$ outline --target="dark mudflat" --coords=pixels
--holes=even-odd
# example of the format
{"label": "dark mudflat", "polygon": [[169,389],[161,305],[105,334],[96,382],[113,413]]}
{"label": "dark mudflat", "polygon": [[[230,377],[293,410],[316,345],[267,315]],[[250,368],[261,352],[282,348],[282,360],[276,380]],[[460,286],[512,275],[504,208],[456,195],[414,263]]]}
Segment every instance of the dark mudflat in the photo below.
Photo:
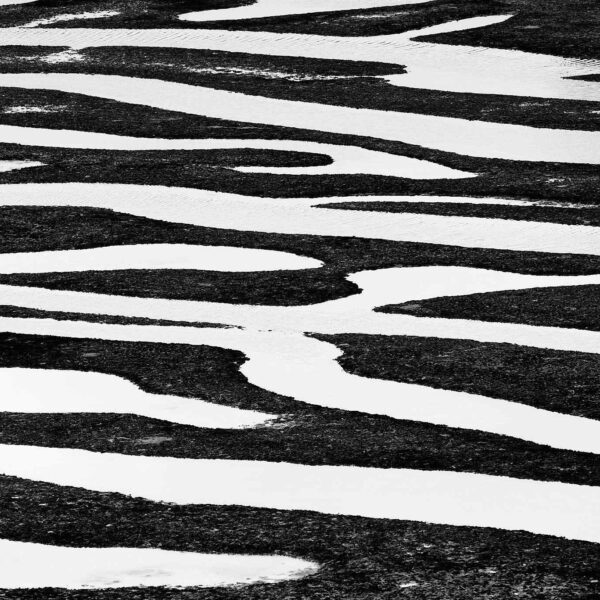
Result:
{"label": "dark mudflat", "polygon": [[485,321],[520,323],[534,325],[600,331],[600,315],[598,309],[600,301],[600,286],[595,285],[538,288],[523,290],[515,290],[450,297],[443,297],[383,307],[378,311],[389,313],[400,313],[431,317],[452,318],[466,318]]}
{"label": "dark mudflat", "polygon": [[571,225],[600,226],[600,207],[584,207],[570,208],[553,205],[510,206],[469,204],[466,199],[463,204],[449,203],[380,202],[351,202],[330,204],[325,206],[342,210],[355,210],[397,213],[424,214],[473,217],[485,219],[500,219],[524,221],[550,222]]}

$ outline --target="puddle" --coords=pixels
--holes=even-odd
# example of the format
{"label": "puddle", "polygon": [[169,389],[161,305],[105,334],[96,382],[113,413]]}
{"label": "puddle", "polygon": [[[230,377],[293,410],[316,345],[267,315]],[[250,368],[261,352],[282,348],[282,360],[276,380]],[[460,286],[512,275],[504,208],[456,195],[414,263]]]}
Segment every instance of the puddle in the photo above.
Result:
{"label": "puddle", "polygon": [[45,163],[35,161],[19,160],[0,160],[0,173],[29,168],[41,166],[45,166]]}
{"label": "puddle", "polygon": [[314,259],[280,251],[220,246],[209,246],[178,244],[140,244],[99,247],[100,248],[13,253],[0,253],[0,274],[99,271],[108,271],[138,269],[170,269],[236,272],[256,272],[282,270],[310,269],[321,267],[323,262]]}
{"label": "puddle", "polygon": [[0,399],[0,412],[52,414],[75,413],[116,414],[131,414],[180,424],[213,429],[238,429],[264,425],[278,416],[255,411],[238,409],[191,398],[147,393],[121,377],[93,372],[16,368],[0,368],[0,389],[4,390]]}
{"label": "puddle", "polygon": [[19,589],[58,588],[76,590],[108,589],[134,587],[210,587],[270,583],[301,578],[315,573],[319,569],[316,563],[280,555],[208,554],[141,548],[78,548],[0,540],[0,561],[3,567],[0,573],[0,589]]}

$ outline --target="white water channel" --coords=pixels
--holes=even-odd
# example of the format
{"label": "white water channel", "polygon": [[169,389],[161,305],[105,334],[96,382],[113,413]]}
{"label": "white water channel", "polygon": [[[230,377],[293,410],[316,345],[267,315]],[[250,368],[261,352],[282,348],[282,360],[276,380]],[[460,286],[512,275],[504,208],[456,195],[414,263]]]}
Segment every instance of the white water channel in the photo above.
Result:
{"label": "white water channel", "polygon": [[160,80],[107,75],[42,73],[0,74],[0,87],[55,90],[109,99],[122,102],[220,119],[237,120],[242,116],[246,122],[376,138],[401,142],[468,156],[514,160],[600,164],[600,132],[538,128],[411,113],[353,108],[307,102],[277,99]]}
{"label": "white water channel", "polygon": [[212,10],[203,10],[184,14],[179,17],[181,20],[197,22],[238,20],[304,14],[379,8],[428,3],[432,0],[256,0],[247,5],[236,7]]}
{"label": "white water channel", "polygon": [[0,412],[55,414],[71,413],[130,414],[181,424],[204,428],[227,429],[237,429],[265,425],[277,416],[259,412],[229,407],[193,398],[147,393],[125,379],[116,376],[92,372],[19,368],[0,368],[0,387],[3,391],[0,397]]}
{"label": "white water channel", "polygon": [[[250,383],[308,404],[367,413],[510,436],[562,449],[600,453],[600,422],[479,395],[351,375],[342,369],[335,360],[343,353],[333,345],[308,337],[293,329],[293,319],[291,315],[289,328],[280,330],[204,328],[168,326],[107,325],[77,321],[56,321],[49,319],[0,318],[0,331],[15,333],[115,340],[206,345],[242,351],[248,359],[240,369]],[[523,344],[569,350],[583,349],[597,353],[600,348],[600,333],[495,323],[436,319],[423,319],[402,315],[378,315],[389,328],[366,332],[390,335],[413,335]],[[115,309],[114,297],[1,286],[0,291],[6,304],[53,310],[73,310],[81,312],[140,312],[123,306],[133,299],[126,299]],[[360,326],[352,326],[353,320],[362,316],[348,313],[342,332],[362,332]],[[337,332],[328,327],[327,333]]]}
{"label": "white water channel", "polygon": [[377,518],[416,520],[433,523],[518,530],[600,543],[600,488],[596,487],[466,473],[329,466],[312,466],[254,461],[188,459],[131,456],[66,449],[0,445],[0,473],[28,479],[104,492],[116,492],[157,501],[184,504],[236,505],[287,510],[305,510]]}
{"label": "white water channel", "polygon": [[201,49],[272,56],[284,56],[345,61],[371,61],[406,66],[407,74],[384,77],[392,84],[397,86],[453,92],[577,100],[600,101],[600,83],[568,78],[600,73],[600,60],[576,59],[511,50],[431,43],[416,39],[422,36],[491,26],[502,23],[513,15],[495,15],[470,18],[398,34],[374,36],[345,37],[304,34],[196,29],[89,29],[83,28],[51,29],[3,28],[0,45],[51,46],[79,48],[120,46]]}
{"label": "white water channel", "polygon": [[231,167],[239,172],[303,175],[361,174],[390,176],[421,179],[454,178],[470,177],[474,175],[425,160],[370,150],[350,145],[345,146],[305,141],[254,139],[172,139],[135,137],[93,132],[0,125],[0,143],[4,143],[43,147],[78,149],[138,151],[157,150],[200,150],[251,149],[309,153],[330,156],[332,163],[327,165],[300,167],[279,167],[275,166],[259,167]]}
{"label": "white water channel", "polygon": [[83,548],[56,546],[5,540],[0,540],[0,589],[60,588],[73,590],[82,589],[105,589],[135,587],[166,587],[170,588],[231,586],[258,583],[273,583],[284,580],[297,579],[314,574],[319,566],[313,562],[279,555],[207,554],[143,548]]}
{"label": "white water channel", "polygon": [[280,251],[220,246],[209,246],[165,243],[110,246],[96,248],[14,253],[0,253],[0,274],[99,271],[107,271],[141,269],[194,270],[228,272],[256,272],[284,270],[311,269],[321,267],[323,263],[314,259]]}
{"label": "white water channel", "polygon": [[[102,208],[128,214],[171,222],[233,230],[293,234],[337,236],[450,245],[475,248],[490,248],[523,251],[600,255],[600,231],[597,227],[539,222],[463,217],[328,209],[317,206],[333,202],[370,201],[390,201],[388,196],[358,196],[342,198],[264,198],[185,188],[115,184],[58,183],[54,184],[0,184],[0,206],[69,206]],[[406,197],[395,197],[401,202]],[[466,198],[470,202],[477,202],[472,198]]]}

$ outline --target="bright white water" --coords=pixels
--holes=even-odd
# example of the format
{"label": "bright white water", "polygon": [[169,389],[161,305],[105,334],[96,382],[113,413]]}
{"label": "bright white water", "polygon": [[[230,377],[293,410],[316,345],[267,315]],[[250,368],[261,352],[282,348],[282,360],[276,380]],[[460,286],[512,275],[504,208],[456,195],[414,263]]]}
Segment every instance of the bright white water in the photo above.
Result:
{"label": "bright white water", "polygon": [[229,407],[193,398],[146,393],[129,381],[116,376],[92,372],[15,368],[0,368],[0,387],[3,391],[0,397],[0,412],[57,414],[66,413],[131,414],[181,424],[205,428],[236,429],[264,425],[277,416],[259,412]]}
{"label": "bright white water", "polygon": [[432,0],[256,0],[252,3],[244,6],[213,10],[205,10],[183,14],[179,18],[183,20],[197,22],[238,20],[271,17],[275,16],[330,12],[400,6],[430,2]]}
{"label": "bright white water", "polygon": [[[345,372],[335,360],[342,354],[335,346],[307,337],[292,329],[294,318],[290,315],[289,329],[274,330],[102,325],[78,321],[74,322],[43,319],[0,318],[0,331],[19,333],[84,338],[206,345],[242,351],[249,359],[240,369],[250,383],[309,404],[481,431],[510,436],[562,449],[600,453],[600,422],[539,409],[513,402],[472,394],[356,376]],[[382,324],[390,326],[391,331],[349,325],[342,332],[360,332],[364,328],[369,333],[442,337],[523,344],[569,350],[584,349],[597,353],[600,348],[598,333],[517,325],[436,319],[419,319],[402,315],[378,315],[384,317]],[[116,307],[112,297],[100,296],[83,298],[83,294],[1,286],[0,291],[5,303],[36,308],[91,311],[127,312],[122,303]],[[346,319],[347,326],[363,316],[350,313]],[[157,301],[154,307],[164,312],[166,306]],[[327,334],[335,332],[323,318]],[[91,307],[85,310],[85,300]]]}
{"label": "bright white water", "polygon": [[[328,198],[302,198],[286,199],[262,198],[185,188],[113,184],[62,183],[58,184],[34,184],[0,185],[0,206],[70,206],[103,208],[134,215],[172,222],[234,230],[313,235],[324,235],[452,245],[468,247],[579,254],[600,255],[600,232],[597,227],[537,222],[477,218],[329,209],[317,207],[333,200]],[[342,201],[385,201],[388,197],[370,196],[345,197]]]}
{"label": "bright white water", "polygon": [[263,173],[305,175],[349,174],[366,174],[423,179],[471,177],[471,174],[446,167],[429,161],[365,149],[355,146],[345,146],[305,141],[249,139],[179,139],[145,138],[82,131],[34,128],[5,125],[0,125],[0,143],[48,147],[114,150],[210,150],[248,148],[252,149],[310,153],[328,155],[332,160],[332,164],[321,166],[295,167],[233,167],[234,170],[251,173]]}
{"label": "bright white water", "polygon": [[220,246],[209,246],[178,244],[139,244],[101,247],[97,248],[0,254],[0,274],[97,271],[137,269],[186,269],[211,271],[244,272],[306,269],[321,267],[323,262],[314,259],[280,251]]}
{"label": "bright white water", "polygon": [[349,467],[317,466],[249,461],[185,459],[131,456],[66,449],[0,445],[0,473],[29,479],[105,492],[115,492],[165,502],[188,504],[238,505],[289,510],[304,510],[378,518],[417,520],[434,523],[519,530],[600,543],[600,488],[596,487],[466,473]]}
{"label": "bright white water", "polygon": [[487,17],[477,17],[398,34],[360,37],[341,37],[304,34],[194,29],[39,29],[3,28],[0,45],[47,46],[67,46],[75,48],[120,46],[204,49],[230,52],[323,59],[384,62],[407,67],[407,74],[385,77],[390,83],[399,86],[456,92],[546,98],[600,101],[600,83],[574,80],[570,77],[600,73],[600,61],[568,58],[510,50],[430,43],[419,40],[420,36],[490,26],[506,21],[512,15],[495,15]]}
{"label": "bright white water", "polygon": [[22,4],[30,3],[38,0],[0,0],[0,8],[6,6]]}
{"label": "bright white water", "polygon": [[44,163],[39,162],[35,161],[21,160],[0,160],[0,172],[6,172],[28,168],[40,166],[44,166]]}
{"label": "bright white water", "polygon": [[102,589],[157,586],[173,588],[188,587],[209,587],[239,585],[258,583],[273,583],[283,580],[297,579],[315,573],[319,567],[315,563],[291,557],[258,555],[206,554],[143,548],[80,548],[56,546],[0,540],[0,589],[48,588],[79,589]]}
{"label": "bright white water", "polygon": [[411,113],[354,108],[269,98],[167,81],[106,75],[39,73],[0,74],[0,86],[30,89],[44,89],[75,93],[168,110],[222,119],[237,120],[242,116],[245,122],[256,123],[369,137],[401,142],[468,156],[517,160],[600,164],[600,132],[538,128]]}

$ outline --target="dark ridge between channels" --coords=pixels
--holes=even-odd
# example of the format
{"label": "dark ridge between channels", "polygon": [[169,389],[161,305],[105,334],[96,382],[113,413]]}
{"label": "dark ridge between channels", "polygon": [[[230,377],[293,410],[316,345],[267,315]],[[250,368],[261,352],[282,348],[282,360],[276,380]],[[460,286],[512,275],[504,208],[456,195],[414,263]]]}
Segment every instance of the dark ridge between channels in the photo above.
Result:
{"label": "dark ridge between channels", "polygon": [[221,324],[216,324],[201,322],[178,321],[146,318],[117,316],[104,314],[93,314],[69,312],[48,311],[30,308],[7,305],[0,305],[0,317],[9,318],[17,318],[48,319],[62,321],[66,320],[71,321],[82,321],[94,323],[124,325],[172,326],[200,327],[217,328],[232,328],[233,326]]}
{"label": "dark ridge between channels", "polygon": [[513,290],[428,299],[381,307],[375,310],[379,312],[397,314],[410,314],[416,316],[442,318],[473,319],[483,321],[505,322],[531,325],[600,331],[600,285],[543,287],[523,290]]}
{"label": "dark ridge between channels", "polygon": [[378,212],[442,215],[447,216],[475,217],[485,219],[495,219],[544,222],[571,225],[600,226],[600,206],[575,208],[545,205],[517,206],[510,206],[479,204],[470,204],[466,199],[463,204],[453,203],[374,202],[363,202],[357,201],[329,204],[320,204],[320,206],[332,209]]}
{"label": "dark ridge between channels", "polygon": [[361,288],[346,279],[343,273],[318,268],[294,271],[251,272],[247,273],[172,269],[159,270],[149,269],[140,270],[127,269],[116,271],[86,271],[82,272],[0,275],[0,284],[89,293],[142,298],[162,298],[166,299],[251,305],[296,306],[314,304],[358,294]]}

